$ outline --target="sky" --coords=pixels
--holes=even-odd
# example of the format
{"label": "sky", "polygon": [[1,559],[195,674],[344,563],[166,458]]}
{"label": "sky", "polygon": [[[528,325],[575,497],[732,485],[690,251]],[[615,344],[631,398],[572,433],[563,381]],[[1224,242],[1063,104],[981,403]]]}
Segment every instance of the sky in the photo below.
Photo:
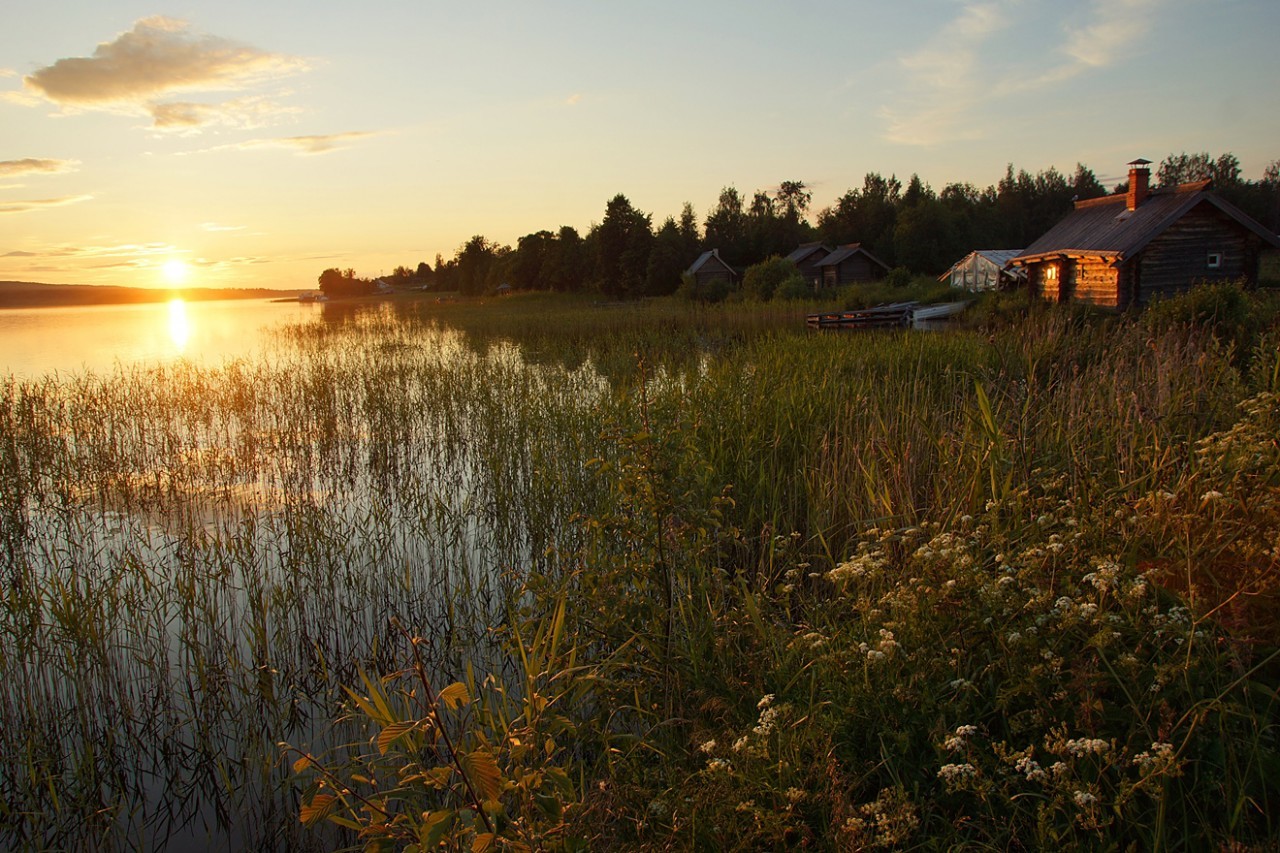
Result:
{"label": "sky", "polygon": [[749,195],[795,179],[809,186],[815,213],[875,172],[905,179],[914,172],[937,190],[953,180],[994,185],[1010,163],[1029,172],[1087,164],[1107,186],[1124,179],[1128,161],[1185,152],[1235,153],[1248,180],[1280,156],[1280,3],[1275,0],[817,0],[784,4],[759,0],[650,0],[644,3],[373,0],[362,2],[255,0],[45,0],[6,5],[0,44],[0,280],[144,286],[311,288],[328,266],[371,277],[452,255],[473,234],[513,246],[523,234],[570,225],[585,233],[619,192],[659,224],[689,202],[703,219],[727,185]]}

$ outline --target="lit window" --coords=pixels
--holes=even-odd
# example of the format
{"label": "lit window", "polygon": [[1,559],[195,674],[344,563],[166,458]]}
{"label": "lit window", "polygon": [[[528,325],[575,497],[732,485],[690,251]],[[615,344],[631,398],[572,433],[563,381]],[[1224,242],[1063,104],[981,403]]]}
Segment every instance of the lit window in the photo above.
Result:
{"label": "lit window", "polygon": [[1207,254],[1207,269],[1219,269],[1222,264],[1222,254],[1217,252],[1212,252]]}
{"label": "lit window", "polygon": [[1058,267],[1055,265],[1047,265],[1045,272],[1045,277],[1047,281],[1056,281],[1058,277]]}

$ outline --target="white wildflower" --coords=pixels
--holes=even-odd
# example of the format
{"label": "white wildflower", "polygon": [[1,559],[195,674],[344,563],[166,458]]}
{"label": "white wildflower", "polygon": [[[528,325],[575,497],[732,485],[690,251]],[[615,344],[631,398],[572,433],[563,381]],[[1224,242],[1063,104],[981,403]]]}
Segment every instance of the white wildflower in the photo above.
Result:
{"label": "white wildflower", "polygon": [[1039,764],[1028,756],[1025,756],[1018,759],[1016,766],[1017,771],[1023,774],[1028,781],[1037,782],[1042,782],[1048,780],[1048,773],[1042,769]]}
{"label": "white wildflower", "polygon": [[946,782],[952,783],[965,778],[975,776],[977,772],[975,767],[968,763],[961,764],[947,764],[942,766],[936,775]]}

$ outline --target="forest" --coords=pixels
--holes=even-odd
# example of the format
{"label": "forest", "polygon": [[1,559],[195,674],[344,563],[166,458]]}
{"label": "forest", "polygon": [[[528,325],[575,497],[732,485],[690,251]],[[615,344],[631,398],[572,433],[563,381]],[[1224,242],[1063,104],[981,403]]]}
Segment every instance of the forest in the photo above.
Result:
{"label": "forest", "polygon": [[[819,241],[833,246],[857,242],[885,263],[913,274],[937,275],[973,249],[1023,248],[1071,210],[1072,202],[1128,190],[1126,182],[1107,190],[1089,167],[1079,163],[1069,176],[1053,166],[1033,174],[1009,164],[1003,177],[982,189],[970,183],[951,182],[937,192],[914,173],[904,185],[896,176],[867,172],[860,188],[850,188],[830,206],[812,211],[812,190],[802,181],[787,179],[774,188],[755,190],[749,198],[734,186],[725,187],[701,223],[691,202],[655,227],[653,214],[640,210],[621,192],[607,202],[603,217],[583,234],[570,224],[521,236],[513,248],[477,234],[457,249],[454,258],[397,267],[387,279],[394,284],[478,296],[506,283],[515,289],[599,293],[612,299],[667,295],[680,289],[683,273],[701,252],[715,247],[726,262],[742,270],[776,255],[784,256],[804,242]],[[1272,230],[1280,233],[1280,158],[1270,162],[1259,181],[1244,180],[1236,155],[1185,152],[1164,157],[1154,175],[1155,189],[1209,178],[1220,195]],[[333,296],[372,292],[373,282],[350,270],[327,269],[319,276],[320,289]]]}

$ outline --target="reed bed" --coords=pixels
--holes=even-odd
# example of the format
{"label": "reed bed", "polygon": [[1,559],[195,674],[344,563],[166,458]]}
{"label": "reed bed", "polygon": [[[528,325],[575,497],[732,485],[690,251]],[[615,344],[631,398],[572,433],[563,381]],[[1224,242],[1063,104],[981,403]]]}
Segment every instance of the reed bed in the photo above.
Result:
{"label": "reed bed", "polygon": [[127,849],[214,843],[252,849],[328,849],[346,844],[702,847],[730,837],[744,846],[1163,846],[1273,843],[1276,680],[1268,609],[1276,591],[1274,403],[1280,369],[1275,329],[1228,337],[1200,324],[1034,312],[1015,325],[932,334],[819,335],[802,331],[795,310],[768,306],[600,305],[575,299],[519,298],[354,313],[290,329],[257,360],[0,382],[0,539],[3,549],[0,746],[12,758],[0,772],[0,836],[9,847]]}

